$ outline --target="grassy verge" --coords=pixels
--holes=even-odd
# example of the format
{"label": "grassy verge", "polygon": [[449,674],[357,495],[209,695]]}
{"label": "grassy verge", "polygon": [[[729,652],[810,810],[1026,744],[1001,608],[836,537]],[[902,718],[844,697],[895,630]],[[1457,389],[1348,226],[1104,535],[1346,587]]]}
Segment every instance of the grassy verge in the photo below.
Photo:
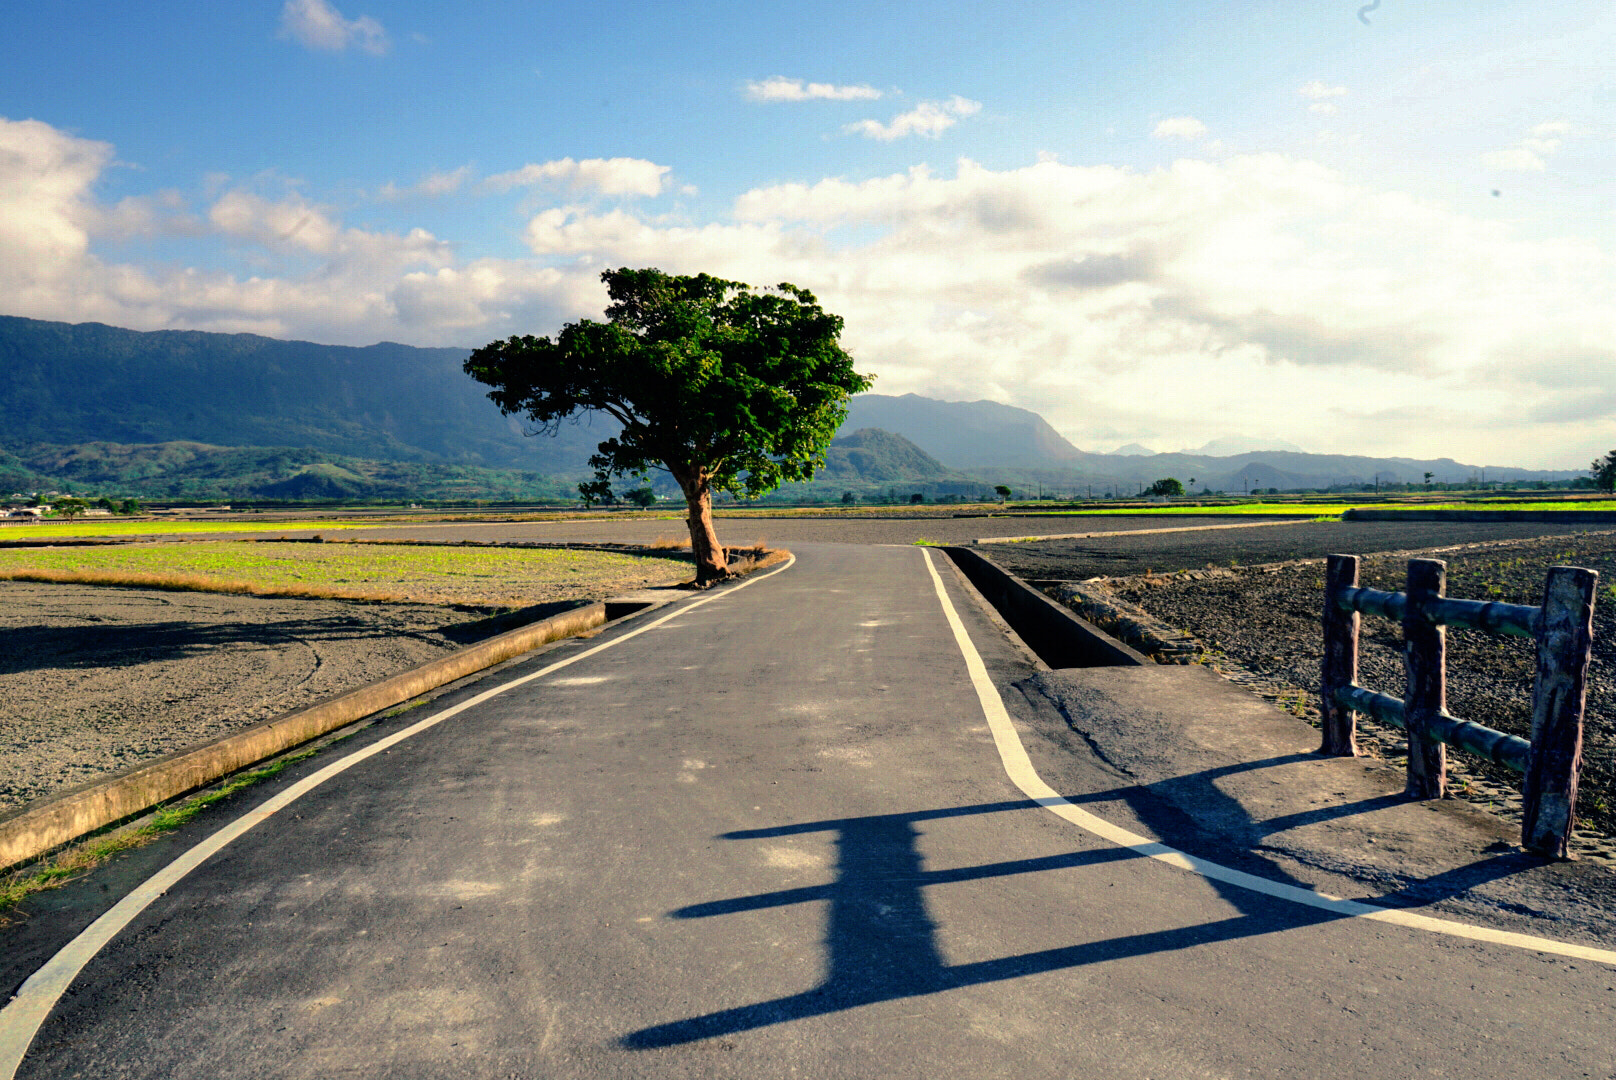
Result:
{"label": "grassy verge", "polygon": [[0,550],[0,580],[123,586],[275,597],[356,599],[391,602],[517,606],[577,597],[595,597],[689,578],[688,560],[590,550],[325,543],[265,544],[247,540],[198,543]]}

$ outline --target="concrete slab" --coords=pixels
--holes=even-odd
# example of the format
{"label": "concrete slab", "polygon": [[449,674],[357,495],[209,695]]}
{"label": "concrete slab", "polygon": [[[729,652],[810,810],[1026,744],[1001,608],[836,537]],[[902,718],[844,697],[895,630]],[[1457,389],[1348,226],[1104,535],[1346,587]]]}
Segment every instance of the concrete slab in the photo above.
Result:
{"label": "concrete slab", "polygon": [[[1090,809],[1122,818],[1178,848],[1337,895],[1372,899],[1399,906],[1438,904],[1470,913],[1509,914],[1550,922],[1607,941],[1616,929],[1616,874],[1592,863],[1550,864],[1519,851],[1515,828],[1464,800],[1416,801],[1403,797],[1403,769],[1376,759],[1323,758],[1317,755],[1318,734],[1314,728],[1200,666],[1056,669],[1023,682],[1022,691],[1053,706],[1076,735],[1125,782],[1106,792],[1080,774],[1069,774],[1088,789],[1073,792]],[[1037,764],[1063,775],[1058,754],[1049,754]]]}

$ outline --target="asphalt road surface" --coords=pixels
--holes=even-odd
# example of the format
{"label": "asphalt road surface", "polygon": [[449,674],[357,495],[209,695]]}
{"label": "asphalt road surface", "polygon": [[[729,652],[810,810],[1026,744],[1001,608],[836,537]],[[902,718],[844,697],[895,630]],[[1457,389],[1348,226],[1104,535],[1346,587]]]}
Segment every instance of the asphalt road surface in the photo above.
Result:
{"label": "asphalt road surface", "polygon": [[[1064,722],[1044,700],[1017,692],[1037,667],[974,601],[940,557],[918,548],[802,544],[788,569],[548,651],[435,703],[432,712],[483,699],[381,750],[380,733],[345,744],[369,755],[259,822],[163,892],[89,961],[41,1026],[18,1077],[1356,1077],[1611,1077],[1616,1070],[1616,968],[1594,961],[1341,916],[1145,858],[1053,813],[1010,780],[984,704],[991,693],[1029,744]],[[1059,777],[1062,794],[1104,793],[1119,782],[1100,762],[1071,757]],[[242,805],[247,810],[343,760],[335,750],[289,772]],[[937,590],[939,581],[990,681],[975,680]]]}

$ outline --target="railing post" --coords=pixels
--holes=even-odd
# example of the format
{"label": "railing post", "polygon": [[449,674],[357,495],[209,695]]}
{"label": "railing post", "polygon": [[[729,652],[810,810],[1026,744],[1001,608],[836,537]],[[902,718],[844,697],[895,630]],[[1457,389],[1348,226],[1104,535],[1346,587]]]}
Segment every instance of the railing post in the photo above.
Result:
{"label": "railing post", "polygon": [[1523,786],[1522,845],[1530,851],[1556,859],[1567,859],[1570,835],[1575,823],[1575,806],[1580,773],[1587,672],[1591,655],[1593,606],[1598,580],[1597,572],[1577,567],[1553,567],[1548,572],[1537,636],[1537,668],[1534,687],[1531,745]]}
{"label": "railing post", "polygon": [[1424,602],[1445,596],[1447,566],[1443,560],[1414,559],[1409,561],[1406,586],[1407,602],[1402,628],[1405,642],[1406,687],[1405,704],[1408,750],[1406,795],[1420,799],[1441,799],[1445,793],[1445,745],[1425,733],[1428,720],[1445,712],[1445,627],[1431,623],[1424,617]]}
{"label": "railing post", "polygon": [[1358,650],[1361,616],[1357,611],[1342,611],[1336,604],[1341,589],[1357,587],[1359,580],[1359,558],[1351,555],[1332,554],[1327,557],[1323,622],[1324,650],[1321,671],[1321,698],[1322,742],[1319,753],[1330,756],[1357,756],[1356,729],[1356,712],[1338,703],[1335,696],[1337,691],[1356,682],[1358,671]]}

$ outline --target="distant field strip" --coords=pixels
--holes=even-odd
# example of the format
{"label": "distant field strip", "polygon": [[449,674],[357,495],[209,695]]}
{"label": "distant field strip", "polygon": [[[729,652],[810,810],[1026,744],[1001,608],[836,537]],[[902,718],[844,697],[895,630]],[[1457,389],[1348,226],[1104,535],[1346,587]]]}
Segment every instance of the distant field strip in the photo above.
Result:
{"label": "distant field strip", "polygon": [[642,587],[679,582],[692,577],[692,565],[684,560],[594,551],[326,543],[271,544],[246,541],[0,551],[0,580],[118,585],[269,596],[342,598],[446,604],[517,606],[581,597],[598,598]]}
{"label": "distant field strip", "polygon": [[1395,511],[1419,512],[1433,510],[1515,511],[1616,511],[1616,500],[1590,500],[1586,501],[1493,501],[1406,503],[1371,502],[1287,503],[1258,503],[1217,506],[1164,506],[1145,508],[1078,509],[1052,512],[1083,516],[1226,515],[1307,515],[1336,517],[1348,510],[1356,508]]}

